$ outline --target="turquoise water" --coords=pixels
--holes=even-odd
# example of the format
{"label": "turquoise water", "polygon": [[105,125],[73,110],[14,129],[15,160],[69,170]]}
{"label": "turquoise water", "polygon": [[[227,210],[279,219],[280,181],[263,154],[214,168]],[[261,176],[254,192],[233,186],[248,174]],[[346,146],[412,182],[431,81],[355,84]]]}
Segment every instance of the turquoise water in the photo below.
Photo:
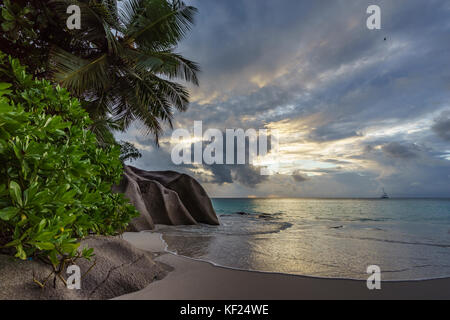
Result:
{"label": "turquoise water", "polygon": [[366,268],[370,265],[380,265],[383,280],[408,280],[434,278],[450,276],[450,200],[432,199],[399,199],[381,200],[359,199],[213,199],[213,204],[221,221],[221,226],[179,226],[175,227],[157,226],[171,250],[183,255],[212,262],[219,265],[242,269],[295,274],[321,277],[367,279]]}

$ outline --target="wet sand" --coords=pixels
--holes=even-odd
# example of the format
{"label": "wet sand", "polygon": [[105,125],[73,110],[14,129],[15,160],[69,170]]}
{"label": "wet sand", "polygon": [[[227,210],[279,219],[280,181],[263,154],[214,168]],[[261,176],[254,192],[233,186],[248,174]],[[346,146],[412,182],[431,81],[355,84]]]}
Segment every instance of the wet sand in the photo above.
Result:
{"label": "wet sand", "polygon": [[210,263],[179,256],[165,251],[165,244],[158,233],[142,232],[140,233],[125,233],[123,237],[136,247],[159,254],[156,260],[171,266],[175,269],[161,280],[154,282],[141,291],[121,296],[115,299],[160,300],[281,300],[316,299],[450,299],[450,278],[432,280],[389,282],[382,282],[380,290],[368,290],[366,281],[338,279],[325,279],[293,275],[237,270],[223,267],[215,266]]}

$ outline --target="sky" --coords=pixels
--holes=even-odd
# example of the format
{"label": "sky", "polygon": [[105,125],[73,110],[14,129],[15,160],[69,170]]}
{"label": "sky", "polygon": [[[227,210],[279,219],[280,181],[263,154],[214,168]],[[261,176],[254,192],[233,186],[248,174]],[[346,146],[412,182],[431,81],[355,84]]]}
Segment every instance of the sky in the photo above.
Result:
{"label": "sky", "polygon": [[[116,137],[136,144],[144,157],[131,164],[146,170],[173,170],[187,173],[199,180],[211,197],[379,197],[383,187],[389,195],[395,197],[450,197],[450,0],[390,0],[386,1],[346,0],[191,0],[185,2],[198,8],[195,26],[175,51],[200,64],[200,86],[189,86],[191,102],[188,112],[175,114],[174,127],[192,130],[194,121],[203,121],[203,129],[249,128],[277,130],[279,134],[278,161],[282,170],[270,176],[260,176],[260,168],[250,165],[174,165],[170,157],[174,142],[168,127],[158,149],[151,136],[143,136],[136,125]],[[369,30],[366,25],[368,5],[378,4],[381,9],[381,30]]]}

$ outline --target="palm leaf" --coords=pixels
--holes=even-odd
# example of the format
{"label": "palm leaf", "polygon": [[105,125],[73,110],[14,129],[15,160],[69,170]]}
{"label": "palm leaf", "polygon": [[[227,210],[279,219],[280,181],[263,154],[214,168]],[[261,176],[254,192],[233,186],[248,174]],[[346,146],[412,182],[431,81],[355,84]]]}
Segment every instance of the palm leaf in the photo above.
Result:
{"label": "palm leaf", "polygon": [[132,0],[133,5],[132,7],[135,12],[134,17],[131,21],[132,23],[126,26],[128,31],[125,35],[126,43],[130,45],[135,42],[139,44],[156,49],[160,49],[165,47],[174,45],[183,38],[186,32],[190,29],[194,22],[194,16],[197,9],[191,6],[187,6],[182,2],[177,0],[169,2],[165,0],[142,1]]}
{"label": "palm leaf", "polygon": [[107,70],[108,66],[108,61],[106,53],[89,60],[80,58],[64,50],[55,47],[52,51],[52,70],[54,73],[54,79],[60,83],[63,86],[70,89],[76,94],[80,96],[84,93],[95,90],[106,90],[110,83]]}

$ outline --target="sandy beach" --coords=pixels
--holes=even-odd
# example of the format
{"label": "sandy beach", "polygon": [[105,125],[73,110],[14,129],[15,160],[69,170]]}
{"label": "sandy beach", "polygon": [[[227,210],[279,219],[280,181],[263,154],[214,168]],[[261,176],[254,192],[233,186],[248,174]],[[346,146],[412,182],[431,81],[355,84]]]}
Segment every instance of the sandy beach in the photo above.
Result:
{"label": "sandy beach", "polygon": [[175,269],[161,280],[154,282],[144,289],[140,291],[118,297],[115,299],[160,300],[168,299],[179,300],[239,300],[243,299],[267,300],[326,299],[450,299],[450,278],[418,281],[394,282],[382,282],[381,290],[368,290],[365,281],[337,279],[324,279],[292,275],[238,270],[216,266],[210,263],[176,255],[165,250],[166,246],[159,233],[142,232],[138,233],[124,233],[123,238],[138,248],[150,251],[159,255],[156,260],[171,266]]}

